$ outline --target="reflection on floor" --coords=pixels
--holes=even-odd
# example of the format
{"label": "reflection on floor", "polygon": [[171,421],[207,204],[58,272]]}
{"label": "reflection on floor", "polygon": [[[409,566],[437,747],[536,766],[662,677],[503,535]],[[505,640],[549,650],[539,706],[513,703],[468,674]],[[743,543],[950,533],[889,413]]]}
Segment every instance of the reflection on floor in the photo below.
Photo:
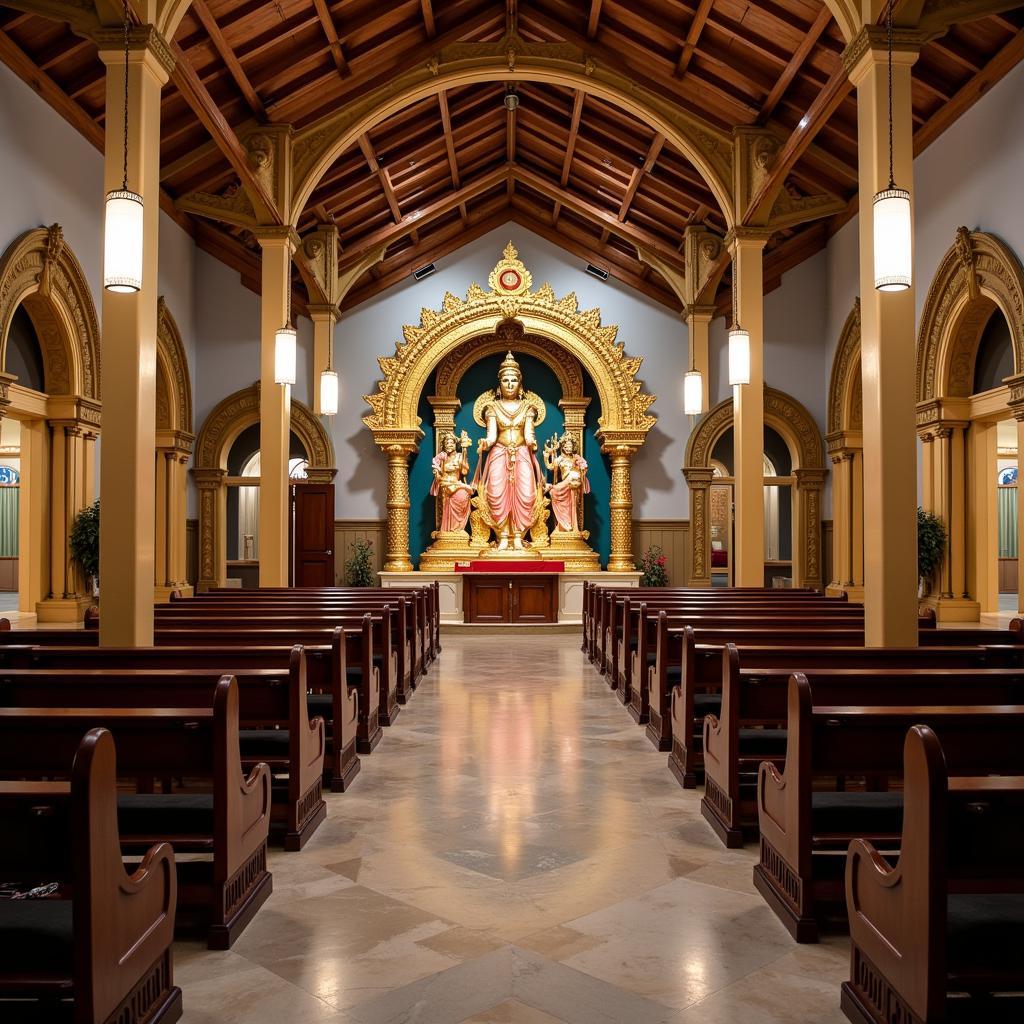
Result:
{"label": "reflection on floor", "polygon": [[458,1022],[608,1024],[755,1024],[840,1021],[839,984],[848,974],[848,945],[843,938],[812,947],[795,945],[750,885],[755,850],[725,851],[699,815],[699,793],[685,792],[581,653],[576,636],[445,638],[443,654],[347,794],[329,796],[329,818],[302,853],[273,855],[274,894],[230,952],[212,954],[196,944],[177,944],[175,975],[184,992],[185,1023],[454,1024]]}

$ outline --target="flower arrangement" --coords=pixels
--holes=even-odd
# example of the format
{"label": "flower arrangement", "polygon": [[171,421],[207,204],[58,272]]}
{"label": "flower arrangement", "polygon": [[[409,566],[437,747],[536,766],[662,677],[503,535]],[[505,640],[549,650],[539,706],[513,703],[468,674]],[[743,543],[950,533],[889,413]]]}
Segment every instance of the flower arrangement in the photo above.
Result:
{"label": "flower arrangement", "polygon": [[664,587],[668,584],[667,558],[660,546],[653,545],[648,547],[636,567],[642,574],[639,586],[644,587]]}

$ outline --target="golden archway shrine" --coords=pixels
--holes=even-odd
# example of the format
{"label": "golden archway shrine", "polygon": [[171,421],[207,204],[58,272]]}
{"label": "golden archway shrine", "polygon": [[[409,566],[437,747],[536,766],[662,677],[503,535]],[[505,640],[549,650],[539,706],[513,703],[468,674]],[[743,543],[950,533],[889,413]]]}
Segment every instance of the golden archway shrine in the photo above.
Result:
{"label": "golden archway shrine", "polygon": [[[488,290],[472,283],[463,299],[446,292],[439,310],[422,309],[419,326],[407,326],[393,356],[378,360],[384,376],[376,394],[365,397],[373,412],[363,419],[388,461],[387,528],[383,582],[399,584],[412,573],[439,579],[449,619],[462,619],[466,576],[506,576],[520,572],[557,576],[558,618],[576,618],[584,580],[604,576],[585,519],[583,498],[590,484],[583,452],[585,416],[591,400],[583,384],[589,375],[599,404],[596,436],[610,472],[610,552],[606,569],[624,583],[637,579],[632,550],[631,462],[656,419],[647,412],[654,399],[636,376],[643,360],[626,355],[613,326],[602,326],[600,310],[580,311],[575,293],[558,298],[547,282],[534,291],[531,274],[510,242],[488,278]],[[432,446],[431,492],[436,502],[436,527],[415,571],[410,554],[410,505],[425,495],[410,494],[409,459],[424,441]],[[464,430],[456,434],[455,417],[463,403],[456,392],[467,371],[482,359],[500,354],[504,357],[494,383],[474,399],[473,420],[485,433],[473,443]],[[564,414],[562,434],[543,430],[546,400],[532,391],[518,359],[524,355],[540,360],[553,372],[562,393],[547,398]],[[434,414],[432,428],[426,433],[416,410],[432,377],[435,393],[426,396]]]}

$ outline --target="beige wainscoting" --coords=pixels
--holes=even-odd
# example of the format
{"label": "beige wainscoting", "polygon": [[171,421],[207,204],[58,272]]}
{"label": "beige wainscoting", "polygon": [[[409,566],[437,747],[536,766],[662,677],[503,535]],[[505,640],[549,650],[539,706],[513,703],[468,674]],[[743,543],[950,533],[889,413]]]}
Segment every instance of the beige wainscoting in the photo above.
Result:
{"label": "beige wainscoting", "polygon": [[386,527],[387,520],[371,519],[335,519],[335,580],[338,585],[345,585],[345,564],[352,556],[351,544],[357,540],[366,540],[372,542],[372,566],[375,573],[381,570],[383,563]]}
{"label": "beige wainscoting", "polygon": [[682,519],[642,519],[633,521],[633,548],[634,556],[637,562],[650,545],[660,546],[667,557],[668,580],[669,586],[683,586],[687,584],[691,573],[689,535],[689,521]]}

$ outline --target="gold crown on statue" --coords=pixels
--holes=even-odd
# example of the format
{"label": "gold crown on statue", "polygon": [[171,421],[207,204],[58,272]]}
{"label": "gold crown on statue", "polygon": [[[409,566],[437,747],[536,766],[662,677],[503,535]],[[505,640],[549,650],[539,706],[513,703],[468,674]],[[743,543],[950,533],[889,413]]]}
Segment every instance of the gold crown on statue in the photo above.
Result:
{"label": "gold crown on statue", "polygon": [[521,378],[521,370],[520,365],[514,357],[511,351],[509,350],[499,369],[499,376],[505,369],[514,369]]}

